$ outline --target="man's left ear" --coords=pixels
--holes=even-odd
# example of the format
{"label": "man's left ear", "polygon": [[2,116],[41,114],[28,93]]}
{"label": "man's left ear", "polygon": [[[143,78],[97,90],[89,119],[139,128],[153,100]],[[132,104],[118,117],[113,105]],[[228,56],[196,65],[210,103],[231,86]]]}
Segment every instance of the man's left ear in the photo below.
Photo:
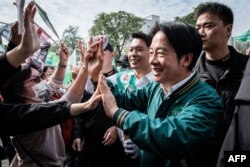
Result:
{"label": "man's left ear", "polygon": [[227,27],[227,33],[228,39],[231,35],[233,26],[232,24],[228,24]]}
{"label": "man's left ear", "polygon": [[192,53],[189,53],[185,54],[182,58],[183,60],[182,61],[184,62],[182,63],[184,67],[188,67],[191,63],[192,62],[193,54]]}

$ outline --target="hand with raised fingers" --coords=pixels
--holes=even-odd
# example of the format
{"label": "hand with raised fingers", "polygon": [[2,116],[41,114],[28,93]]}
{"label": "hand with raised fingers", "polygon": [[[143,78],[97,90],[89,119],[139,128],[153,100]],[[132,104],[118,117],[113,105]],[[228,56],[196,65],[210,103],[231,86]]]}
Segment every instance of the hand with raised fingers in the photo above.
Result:
{"label": "hand with raised fingers", "polygon": [[31,55],[40,48],[40,36],[42,32],[42,29],[40,28],[36,28],[34,21],[35,13],[36,13],[36,9],[33,2],[31,1],[26,8],[24,14],[24,26],[23,30],[22,39],[20,45],[20,46],[26,54],[30,56]]}
{"label": "hand with raised fingers", "polygon": [[14,31],[18,31],[17,28],[17,24],[16,22],[12,28],[13,37],[12,38],[13,42],[20,43],[17,47],[8,47],[8,51],[6,54],[7,59],[10,64],[14,67],[18,67],[21,63],[25,62],[26,59],[31,56],[39,49],[40,49],[40,37],[42,30],[41,28],[35,28],[34,18],[36,11],[33,1],[31,1],[26,8],[24,14],[23,18],[24,20],[23,31],[22,35],[21,40],[20,42],[18,38],[21,37],[13,35],[18,33]]}
{"label": "hand with raised fingers", "polygon": [[79,49],[80,53],[80,62],[82,62],[83,64],[84,60],[84,55],[87,49],[81,40],[78,40],[77,45]]}
{"label": "hand with raised fingers", "polygon": [[115,98],[112,93],[109,86],[108,85],[106,79],[103,75],[104,74],[100,74],[100,75],[98,83],[99,88],[102,96],[102,100],[106,115],[111,118],[112,118],[115,113],[118,109],[118,108]]}
{"label": "hand with raised fingers", "polygon": [[103,64],[103,58],[104,54],[103,45],[103,40],[101,36],[96,42],[93,42],[93,38],[91,37],[89,41],[89,48],[87,49],[87,53],[85,55],[85,61],[89,62],[88,63],[88,70],[90,75],[92,79],[92,80],[97,81],[99,76],[100,71],[102,70]]}
{"label": "hand with raised fingers", "polygon": [[66,67],[70,56],[70,49],[65,45],[67,44],[61,43],[59,47],[59,65],[62,65]]}
{"label": "hand with raised fingers", "polygon": [[89,100],[87,102],[86,101],[84,107],[88,110],[86,111],[90,111],[94,109],[98,106],[102,99],[102,97],[99,89],[97,85],[97,89],[96,90]]}

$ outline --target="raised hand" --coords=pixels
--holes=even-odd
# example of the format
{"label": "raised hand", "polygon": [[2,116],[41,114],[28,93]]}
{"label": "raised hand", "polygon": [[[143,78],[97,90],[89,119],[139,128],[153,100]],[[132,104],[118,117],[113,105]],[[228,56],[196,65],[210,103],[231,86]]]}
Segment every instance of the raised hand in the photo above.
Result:
{"label": "raised hand", "polygon": [[70,52],[68,47],[63,43],[61,43],[59,49],[59,58],[60,60],[59,65],[63,65],[67,66],[68,60],[69,60]]}
{"label": "raised hand", "polygon": [[78,40],[77,46],[78,46],[80,53],[80,62],[82,62],[83,64],[84,60],[84,55],[87,49],[84,44],[83,44],[81,40]]}
{"label": "raised hand", "polygon": [[103,45],[103,40],[101,36],[98,41],[94,42],[93,43],[93,38],[91,37],[88,43],[89,43],[89,46],[86,52],[84,59],[87,63],[88,61],[88,70],[90,77],[91,75],[92,80],[97,81],[99,76],[100,71],[102,70],[103,64],[103,58],[104,54]]}
{"label": "raised hand", "polygon": [[26,8],[24,14],[24,25],[22,38],[20,46],[24,49],[25,49],[26,53],[26,54],[31,55],[40,48],[40,40],[39,38],[43,29],[39,28],[36,29],[34,21],[35,13],[36,13],[36,9],[33,2],[31,1]]}
{"label": "raised hand", "polygon": [[[37,28],[36,30],[34,23],[34,17],[36,12],[36,8],[34,7],[34,3],[31,1],[26,8],[24,13],[24,17],[23,33],[22,35],[20,44],[16,47],[8,52],[6,53],[8,61],[12,66],[17,67],[22,63],[30,56],[32,56],[34,52],[38,50],[40,47],[40,41],[39,37],[41,34],[42,30],[41,28]],[[12,33],[15,29],[15,26],[18,26],[16,25],[14,25],[14,29],[12,29]],[[16,39],[16,42],[19,43],[18,39]]]}
{"label": "raised hand", "polygon": [[107,82],[104,76],[102,75],[104,74],[100,74],[98,84],[98,90],[99,88],[102,96],[102,100],[106,115],[111,118],[112,118],[115,113],[117,110],[118,109],[117,104],[115,98],[112,93],[108,85],[107,86]]}

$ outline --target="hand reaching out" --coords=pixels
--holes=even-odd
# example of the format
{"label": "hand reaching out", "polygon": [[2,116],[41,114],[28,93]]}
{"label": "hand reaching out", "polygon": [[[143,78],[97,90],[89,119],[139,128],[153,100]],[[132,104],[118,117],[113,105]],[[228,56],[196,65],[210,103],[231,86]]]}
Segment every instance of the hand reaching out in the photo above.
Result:
{"label": "hand reaching out", "polygon": [[115,98],[112,93],[108,85],[107,86],[107,82],[104,76],[102,75],[104,74],[100,74],[98,85],[99,88],[102,96],[102,100],[106,115],[111,118],[112,118],[115,113],[118,109],[117,104]]}
{"label": "hand reaching out", "polygon": [[115,141],[116,141],[118,137],[117,128],[114,126],[113,126],[108,129],[107,130],[105,133],[103,138],[104,138],[103,142],[101,143],[106,146],[112,145]]}

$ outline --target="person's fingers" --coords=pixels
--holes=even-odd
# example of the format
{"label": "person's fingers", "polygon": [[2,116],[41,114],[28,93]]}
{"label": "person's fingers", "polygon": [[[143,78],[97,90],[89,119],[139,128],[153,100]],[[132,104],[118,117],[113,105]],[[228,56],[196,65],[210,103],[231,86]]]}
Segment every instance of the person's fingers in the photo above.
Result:
{"label": "person's fingers", "polygon": [[34,23],[34,19],[36,12],[36,8],[37,7],[33,6],[31,12],[31,22]]}
{"label": "person's fingers", "polygon": [[98,53],[101,54],[102,54],[103,48],[103,38],[101,38],[99,44],[98,49]]}
{"label": "person's fingers", "polygon": [[74,143],[73,141],[72,148],[75,152],[77,150],[76,145],[75,141]]}
{"label": "person's fingers", "polygon": [[92,51],[96,53],[99,43],[99,41],[97,41],[92,43],[89,45],[89,49],[90,47]]}
{"label": "person's fingers", "polygon": [[100,78],[100,88],[101,94],[108,94],[110,90],[108,84],[107,86],[107,82],[104,76],[102,75]]}
{"label": "person's fingers", "polygon": [[106,139],[108,135],[109,131],[107,130],[104,135],[103,138]]}
{"label": "person's fingers", "polygon": [[30,20],[29,16],[29,12],[30,12],[28,8],[28,6],[25,10],[23,20],[24,26],[25,28],[29,27],[29,18]]}
{"label": "person's fingers", "polygon": [[100,86],[99,85],[101,94],[105,94],[105,89],[104,82],[102,78],[103,77],[102,74],[99,74],[99,82],[98,82]]}
{"label": "person's fingers", "polygon": [[34,5],[33,1],[30,1],[27,6],[26,9],[29,9],[27,10],[31,11]]}
{"label": "person's fingers", "polygon": [[79,142],[77,142],[77,151],[79,151],[80,153],[81,149],[81,143]]}
{"label": "person's fingers", "polygon": [[93,100],[93,103],[95,107],[99,104],[98,103],[102,100],[102,95],[96,95]]}
{"label": "person's fingers", "polygon": [[105,145],[109,144],[110,140],[109,142],[110,138],[111,140],[110,135],[111,135],[109,131],[105,131],[107,132],[105,133],[103,138],[104,138],[103,142],[101,142]]}
{"label": "person's fingers", "polygon": [[38,27],[36,31],[36,33],[38,36],[39,38],[41,36],[42,32],[43,31],[41,27]]}

